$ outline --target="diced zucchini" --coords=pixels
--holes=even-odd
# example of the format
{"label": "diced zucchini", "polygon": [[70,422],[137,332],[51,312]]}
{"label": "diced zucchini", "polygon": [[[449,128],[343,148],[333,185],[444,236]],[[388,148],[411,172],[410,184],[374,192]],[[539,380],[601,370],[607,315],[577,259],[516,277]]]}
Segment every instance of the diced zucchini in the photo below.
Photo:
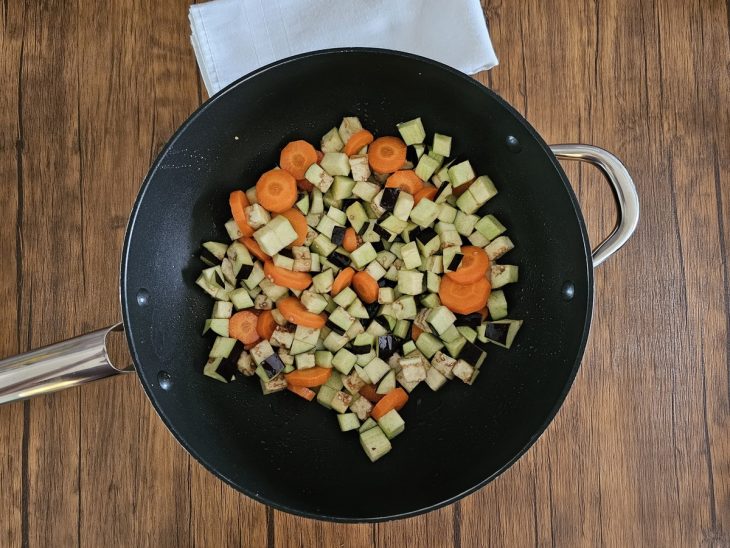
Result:
{"label": "diced zucchini", "polygon": [[317,402],[328,409],[332,409],[331,403],[337,392],[337,390],[326,385],[324,385],[319,388],[317,395]]}
{"label": "diced zucchini", "polygon": [[340,429],[343,432],[360,429],[360,422],[356,414],[351,412],[352,413],[345,413],[337,415],[337,417]]}
{"label": "diced zucchini", "polygon": [[393,216],[403,221],[408,221],[410,213],[414,206],[414,197],[407,192],[399,192],[393,211]]}
{"label": "diced zucchini", "polygon": [[429,155],[422,155],[415,169],[415,174],[424,181],[428,181],[440,166],[440,161]]}
{"label": "diced zucchini", "polygon": [[359,437],[361,445],[371,462],[375,462],[390,451],[392,447],[388,439],[380,427],[376,426],[361,433]]}
{"label": "diced zucchini", "polygon": [[400,292],[405,295],[420,295],[423,291],[423,278],[424,276],[422,272],[410,270],[400,270],[398,273],[398,282],[397,287]]}
{"label": "diced zucchini", "polygon": [[499,320],[506,317],[508,314],[508,308],[506,298],[504,292],[501,290],[495,290],[490,293],[487,305],[489,311],[489,315],[492,320]]}
{"label": "diced zucchini", "polygon": [[474,343],[476,339],[477,333],[474,329],[468,326],[458,326],[457,329],[461,335],[471,343]]}
{"label": "diced zucchini", "polygon": [[235,345],[238,339],[221,336],[217,336],[209,353],[209,357],[214,358],[227,358]]}
{"label": "diced zucchini", "polygon": [[514,244],[508,236],[499,236],[484,248],[491,262],[498,259],[514,248]]}
{"label": "diced zucchini", "polygon": [[346,336],[337,334],[336,332],[332,331],[326,337],[323,342],[325,348],[330,351],[334,353],[338,351],[344,347],[349,341]]}
{"label": "diced zucchini", "polygon": [[514,339],[522,324],[522,320],[496,320],[487,323],[480,327],[480,340],[484,341],[488,341],[503,347],[509,349],[513,343]]}
{"label": "diced zucchini", "polygon": [[387,363],[381,359],[376,357],[371,360],[364,368],[364,371],[372,384],[376,384],[380,381],[382,377],[386,375],[390,369]]}
{"label": "diced zucchini", "polygon": [[458,359],[455,365],[452,370],[454,376],[462,380],[463,382],[468,383],[472,378],[475,372],[475,368],[469,364],[465,360]]}
{"label": "diced zucchini", "polygon": [[448,169],[449,178],[453,187],[457,187],[474,180],[476,176],[472,167],[469,161],[467,160],[452,166]]}
{"label": "diced zucchini", "polygon": [[359,428],[359,432],[361,433],[373,428],[374,427],[378,426],[376,421],[369,417],[365,421]]}
{"label": "diced zucchini", "polygon": [[443,333],[456,322],[456,316],[449,309],[444,306],[439,307],[434,309],[428,314],[427,319],[428,323],[433,327],[437,334],[441,335]]}
{"label": "diced zucchini", "polygon": [[378,425],[389,440],[392,439],[404,431],[405,427],[404,421],[395,409],[393,409],[384,415],[377,421]]}
{"label": "diced zucchini", "polygon": [[435,133],[433,139],[432,151],[440,155],[445,157],[450,156],[451,150],[452,138],[449,136],[437,133]]}
{"label": "diced zucchini", "polygon": [[308,214],[310,208],[310,204],[309,195],[305,193],[296,203],[295,205],[304,215]]}
{"label": "diced zucchini", "polygon": [[518,277],[519,271],[518,266],[512,265],[508,265],[492,264],[491,269],[491,284],[493,289],[498,289],[509,283],[513,283],[518,281]]}
{"label": "diced zucchini", "polygon": [[331,176],[347,176],[350,172],[350,166],[348,156],[341,152],[326,152],[320,162],[321,167]]}
{"label": "diced zucchini", "polygon": [[492,215],[487,215],[480,219],[475,226],[475,229],[480,232],[483,236],[489,240],[493,240],[498,236],[506,231],[506,228],[497,218]]}
{"label": "diced zucchini", "polygon": [[229,219],[224,225],[230,239],[232,240],[236,240],[244,236],[243,235],[238,225],[234,219]]}
{"label": "diced zucchini", "polygon": [[423,198],[411,211],[410,218],[414,223],[423,228],[430,226],[435,221],[438,216],[440,207],[427,198]]}
{"label": "diced zucchini", "polygon": [[472,194],[475,199],[481,206],[497,194],[498,192],[492,180],[487,175],[482,175],[475,180],[467,191]]}
{"label": "diced zucchini", "polygon": [[332,409],[339,413],[344,413],[347,411],[350,404],[353,398],[351,394],[341,391],[337,391],[333,397],[332,401],[329,403]]}
{"label": "diced zucchini", "polygon": [[350,257],[353,264],[357,269],[362,269],[377,257],[377,253],[370,242],[366,242],[351,253]]}
{"label": "diced zucchini", "polygon": [[230,318],[232,314],[233,303],[221,301],[216,301],[213,307],[212,313],[211,315],[213,319],[222,318]]}
{"label": "diced zucchini", "polygon": [[442,373],[432,366],[427,372],[425,381],[431,390],[436,391],[438,390],[446,383],[447,379]]}
{"label": "diced zucchini", "polygon": [[418,349],[425,357],[429,359],[439,350],[445,346],[438,338],[431,334],[424,332],[421,333],[416,341],[416,345]]}
{"label": "diced zucchini", "polygon": [[[417,313],[417,309],[415,301],[412,296],[401,296],[392,305],[396,319],[407,319],[411,320],[415,318]],[[420,272],[416,274],[423,275]]]}
{"label": "diced zucchini", "polygon": [[235,276],[239,274],[240,270],[243,265],[253,265],[253,261],[248,250],[244,245],[237,241],[231,244],[228,248],[226,254],[232,265]]}
{"label": "diced zucchini", "polygon": [[423,144],[426,134],[420,117],[411,120],[406,122],[398,123],[397,127],[406,145]]}
{"label": "diced zucchini", "polygon": [[457,199],[456,204],[459,209],[465,213],[469,214],[473,214],[478,210],[481,205],[473,196],[468,190]]}
{"label": "diced zucchini", "polygon": [[454,224],[458,233],[464,236],[467,236],[473,232],[475,225],[479,219],[479,217],[475,215],[466,214],[459,210],[455,219]]}
{"label": "diced zucchini", "polygon": [[357,201],[348,206],[345,212],[348,220],[355,231],[355,232],[359,233],[364,224],[368,221],[367,215],[361,203]]}
{"label": "diced zucchini", "polygon": [[335,126],[330,130],[322,137],[320,145],[320,150],[325,153],[330,152],[336,152],[340,151],[344,147],[344,143],[341,137],[337,128]]}
{"label": "diced zucchini", "polygon": [[391,369],[386,374],[381,380],[376,390],[377,394],[386,394],[395,388],[396,379],[396,375],[395,371]]}
{"label": "diced zucchini", "polygon": [[469,242],[473,245],[477,247],[484,247],[489,244],[489,240],[481,233],[477,231],[473,231],[468,237]]}
{"label": "diced zucchini", "polygon": [[366,309],[360,300],[356,299],[348,306],[347,310],[349,314],[355,318],[360,319],[368,319],[369,317]]}
{"label": "diced zucchini", "polygon": [[[317,163],[313,163],[305,172],[305,179],[318,189],[320,192],[324,193],[328,191],[335,179]],[[313,205],[310,209],[310,213],[319,213],[322,211],[316,211],[314,204],[317,202],[313,202]],[[320,195],[319,200],[323,199]],[[349,162],[348,164],[348,170],[349,168]]]}
{"label": "diced zucchini", "polygon": [[354,155],[349,157],[350,168],[352,177],[355,182],[362,182],[367,181],[371,174],[367,155],[363,154],[364,155]]}
{"label": "diced zucchini", "polygon": [[[440,373],[447,379],[451,380],[454,376],[452,370],[456,363],[457,360],[438,350],[431,360],[432,367],[428,370],[436,370]],[[427,375],[427,383],[428,381],[428,373]]]}
{"label": "diced zucchini", "polygon": [[248,290],[245,288],[239,288],[232,291],[228,294],[231,301],[236,310],[240,310],[252,307],[254,303],[249,294]]}

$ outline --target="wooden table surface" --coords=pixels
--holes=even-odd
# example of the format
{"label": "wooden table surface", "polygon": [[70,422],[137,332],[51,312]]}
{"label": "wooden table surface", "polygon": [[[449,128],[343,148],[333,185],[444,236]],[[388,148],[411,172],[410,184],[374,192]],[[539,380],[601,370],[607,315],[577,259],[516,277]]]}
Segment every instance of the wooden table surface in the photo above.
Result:
{"label": "wooden table surface", "polygon": [[[536,445],[498,480],[456,504],[416,519],[375,525],[337,525],[292,517],[250,501],[209,474],[180,448],[152,410],[134,376],[127,376],[0,408],[0,546],[412,546],[730,546],[729,327],[730,159],[728,6],[720,0],[488,0],[483,3],[501,65],[476,77],[516,106],[549,142],[587,142],[612,150],[624,160],[635,179],[642,205],[641,224],[628,246],[597,270],[594,324],[582,367],[561,412]],[[118,321],[118,264],[127,216],[146,170],[171,133],[205,99],[190,46],[186,1],[73,2],[4,0],[0,14],[0,298],[0,356],[11,355]],[[612,228],[616,216],[608,187],[592,169],[567,166],[595,242]]]}

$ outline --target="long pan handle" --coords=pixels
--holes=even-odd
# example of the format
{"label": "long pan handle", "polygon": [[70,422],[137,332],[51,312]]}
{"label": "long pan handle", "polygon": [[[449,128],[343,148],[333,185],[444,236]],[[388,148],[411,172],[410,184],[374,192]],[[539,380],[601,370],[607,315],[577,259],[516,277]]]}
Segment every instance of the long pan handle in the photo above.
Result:
{"label": "long pan handle", "polygon": [[619,216],[618,224],[611,233],[597,246],[592,250],[593,266],[597,267],[622,247],[632,235],[637,227],[640,214],[640,208],[638,196],[634,183],[628,171],[621,161],[611,153],[599,147],[581,144],[560,144],[549,147],[558,159],[585,161],[598,167],[612,187],[613,193],[616,199]]}
{"label": "long pan handle", "polygon": [[112,364],[107,351],[107,337],[111,332],[124,330],[121,323],[115,325],[22,354],[10,357],[0,361],[0,404],[18,401],[38,395],[50,393],[121,373],[132,371],[133,367],[119,368]]}

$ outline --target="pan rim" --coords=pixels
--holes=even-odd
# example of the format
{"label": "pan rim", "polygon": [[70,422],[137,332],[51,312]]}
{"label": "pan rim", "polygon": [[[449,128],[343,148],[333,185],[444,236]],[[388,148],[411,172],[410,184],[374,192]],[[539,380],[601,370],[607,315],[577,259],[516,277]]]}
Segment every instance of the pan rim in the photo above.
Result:
{"label": "pan rim", "polygon": [[[174,438],[189,454],[207,470],[233,488],[254,500],[278,510],[306,518],[339,523],[375,523],[408,518],[427,513],[452,504],[482,488],[502,474],[526,453],[542,435],[560,410],[572,386],[582,361],[590,332],[593,312],[594,294],[594,279],[590,245],[587,230],[580,205],[565,173],[557,159],[540,135],[524,117],[496,93],[468,75],[438,61],[407,52],[381,48],[361,47],[346,47],[319,50],[298,54],[266,65],[243,76],[230,84],[199,106],[173,134],[159,153],[147,173],[133,205],[125,232],[120,271],[120,297],[125,334],[138,379],[154,409]],[[394,56],[431,65],[445,71],[475,86],[495,100],[513,116],[535,140],[543,150],[561,179],[575,212],[584,249],[587,283],[586,309],[582,332],[574,363],[562,390],[544,421],[520,450],[500,468],[480,482],[449,498],[427,506],[395,514],[360,517],[329,515],[301,510],[271,499],[238,484],[208,464],[189,443],[177,431],[172,420],[168,417],[157,400],[150,382],[139,373],[141,367],[136,345],[130,330],[126,328],[130,323],[130,309],[133,305],[126,282],[131,240],[140,206],[147,190],[168,151],[191,124],[211,106],[237,87],[267,71],[311,57],[352,53]]]}

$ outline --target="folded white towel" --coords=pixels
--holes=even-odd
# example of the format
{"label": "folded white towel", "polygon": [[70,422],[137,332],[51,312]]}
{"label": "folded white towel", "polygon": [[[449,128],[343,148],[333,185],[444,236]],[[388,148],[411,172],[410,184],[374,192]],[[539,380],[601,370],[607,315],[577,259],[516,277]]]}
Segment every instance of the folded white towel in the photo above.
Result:
{"label": "folded white towel", "polygon": [[303,52],[336,47],[379,47],[409,52],[437,60],[470,74],[494,67],[497,62],[479,0],[215,0],[190,6],[191,39],[207,92],[212,95],[238,78],[260,67],[280,59]]}

